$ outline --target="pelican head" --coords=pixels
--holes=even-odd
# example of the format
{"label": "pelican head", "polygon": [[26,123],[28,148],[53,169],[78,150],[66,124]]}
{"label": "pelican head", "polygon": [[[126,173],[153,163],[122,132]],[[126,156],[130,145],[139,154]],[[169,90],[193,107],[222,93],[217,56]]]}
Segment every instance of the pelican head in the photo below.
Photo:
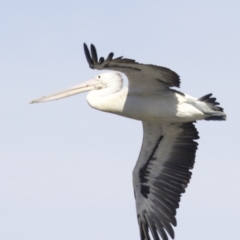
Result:
{"label": "pelican head", "polygon": [[120,74],[116,72],[105,72],[107,73],[100,74],[95,77],[95,78],[80,84],[74,86],[62,91],[31,101],[30,103],[38,103],[51,101],[56,100],[67,97],[84,92],[94,90],[98,91],[102,89],[107,89],[103,91],[101,91],[101,95],[105,95],[113,93],[118,91],[122,89],[123,80],[121,74]]}
{"label": "pelican head", "polygon": [[103,87],[102,87],[98,89],[107,88],[120,88],[121,90],[123,81],[121,74],[117,72],[107,72],[96,76],[95,79],[99,81]]}

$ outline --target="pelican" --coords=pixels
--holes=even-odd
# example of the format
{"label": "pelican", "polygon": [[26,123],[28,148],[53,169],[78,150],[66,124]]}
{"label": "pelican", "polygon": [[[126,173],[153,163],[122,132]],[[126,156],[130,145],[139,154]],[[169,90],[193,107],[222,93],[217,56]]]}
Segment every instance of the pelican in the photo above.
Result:
{"label": "pelican", "polygon": [[[190,181],[195,160],[195,156],[198,144],[195,140],[199,138],[194,122],[198,120],[226,120],[226,115],[212,94],[208,94],[200,98],[194,98],[170,87],[180,87],[180,78],[175,72],[167,68],[159,66],[139,63],[134,60],[121,57],[113,58],[114,54],[110,53],[105,60],[102,56],[99,60],[95,46],[91,44],[90,51],[84,42],[84,50],[86,58],[90,68],[100,70],[113,70],[113,72],[109,72],[98,75],[93,79],[57,93],[34,100],[30,103],[40,103],[59,99],[77,94],[86,91],[90,91],[87,96],[87,101],[90,106],[95,109],[142,121],[143,129],[143,138],[142,145],[138,159],[133,172],[133,185],[136,204],[137,219],[139,227],[141,240],[168,240],[169,236],[174,240],[174,233],[173,226],[177,226],[176,215],[176,210],[179,206],[180,199]],[[128,86],[123,88],[123,78],[119,71],[128,77]]]}

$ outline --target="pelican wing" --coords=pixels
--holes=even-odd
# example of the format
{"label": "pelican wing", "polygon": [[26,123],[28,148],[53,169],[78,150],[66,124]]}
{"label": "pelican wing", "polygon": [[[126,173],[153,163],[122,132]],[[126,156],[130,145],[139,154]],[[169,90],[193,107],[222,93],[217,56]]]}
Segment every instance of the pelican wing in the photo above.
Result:
{"label": "pelican wing", "polygon": [[144,136],[141,151],[136,165],[133,172],[134,196],[135,194],[137,215],[139,225],[141,240],[150,240],[149,229],[154,240],[168,240],[168,234],[174,239],[174,232],[172,226],[176,226],[176,210],[179,206],[181,194],[184,193],[192,174],[190,170],[194,165],[196,152],[198,143],[193,140],[199,139],[198,133],[193,123],[175,123],[163,124],[143,122]]}
{"label": "pelican wing", "polygon": [[133,89],[139,86],[140,80],[142,85],[143,89],[154,88],[178,87],[180,87],[180,79],[178,75],[173,71],[167,68],[159,66],[147,64],[143,64],[139,63],[134,60],[120,57],[113,59],[114,54],[111,52],[105,60],[103,57],[98,58],[97,52],[95,46],[91,44],[90,51],[84,42],[84,51],[90,68],[95,69],[101,70],[105,69],[118,71],[124,73],[128,77],[129,83],[129,89]]}

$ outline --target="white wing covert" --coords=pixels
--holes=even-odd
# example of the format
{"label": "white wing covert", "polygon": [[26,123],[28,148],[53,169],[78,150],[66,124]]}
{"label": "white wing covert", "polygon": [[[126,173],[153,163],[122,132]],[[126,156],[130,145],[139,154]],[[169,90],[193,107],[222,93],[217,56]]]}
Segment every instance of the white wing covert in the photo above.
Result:
{"label": "white wing covert", "polygon": [[97,52],[95,47],[92,43],[89,50],[84,42],[84,50],[86,58],[89,64],[90,68],[95,69],[101,70],[105,69],[117,71],[124,73],[128,77],[129,83],[129,89],[139,89],[140,86],[144,91],[148,90],[154,90],[172,87],[180,87],[180,79],[178,75],[173,71],[167,68],[159,66],[147,64],[143,64],[139,63],[134,60],[120,57],[113,59],[114,54],[111,52],[105,60],[103,57],[98,58]]}
{"label": "white wing covert", "polygon": [[136,203],[137,216],[139,225],[141,240],[150,240],[149,229],[154,240],[168,240],[167,232],[174,239],[174,232],[172,226],[176,226],[176,210],[179,206],[181,194],[184,193],[192,174],[190,170],[194,165],[196,152],[198,143],[193,140],[199,139],[198,133],[193,123],[177,123],[163,124],[143,122],[144,136],[141,151],[137,162],[133,172],[133,178],[134,192]]}

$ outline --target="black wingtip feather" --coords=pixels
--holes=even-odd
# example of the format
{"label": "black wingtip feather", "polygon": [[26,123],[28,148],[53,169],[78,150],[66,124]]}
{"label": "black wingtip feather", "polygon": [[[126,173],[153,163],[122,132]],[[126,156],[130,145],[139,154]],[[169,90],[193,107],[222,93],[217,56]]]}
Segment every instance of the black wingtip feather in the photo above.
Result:
{"label": "black wingtip feather", "polygon": [[94,45],[92,43],[91,46],[91,51],[92,59],[94,64],[98,63],[98,58],[96,49]]}
{"label": "black wingtip feather", "polygon": [[112,61],[114,54],[112,51],[111,54],[110,52],[107,58],[106,57],[106,62]]}
{"label": "black wingtip feather", "polygon": [[99,62],[101,64],[106,60],[102,57],[100,57]]}
{"label": "black wingtip feather", "polygon": [[93,61],[90,54],[89,50],[85,42],[84,45],[84,50],[86,58],[90,67],[94,66],[93,65]]}
{"label": "black wingtip feather", "polygon": [[147,222],[148,226],[150,230],[154,240],[160,240],[160,239],[157,232],[155,225],[153,221],[154,220],[150,218],[146,212],[145,214],[145,218]]}
{"label": "black wingtip feather", "polygon": [[143,230],[140,216],[138,215],[137,217],[138,221],[140,236],[141,240],[145,240],[145,238]]}

